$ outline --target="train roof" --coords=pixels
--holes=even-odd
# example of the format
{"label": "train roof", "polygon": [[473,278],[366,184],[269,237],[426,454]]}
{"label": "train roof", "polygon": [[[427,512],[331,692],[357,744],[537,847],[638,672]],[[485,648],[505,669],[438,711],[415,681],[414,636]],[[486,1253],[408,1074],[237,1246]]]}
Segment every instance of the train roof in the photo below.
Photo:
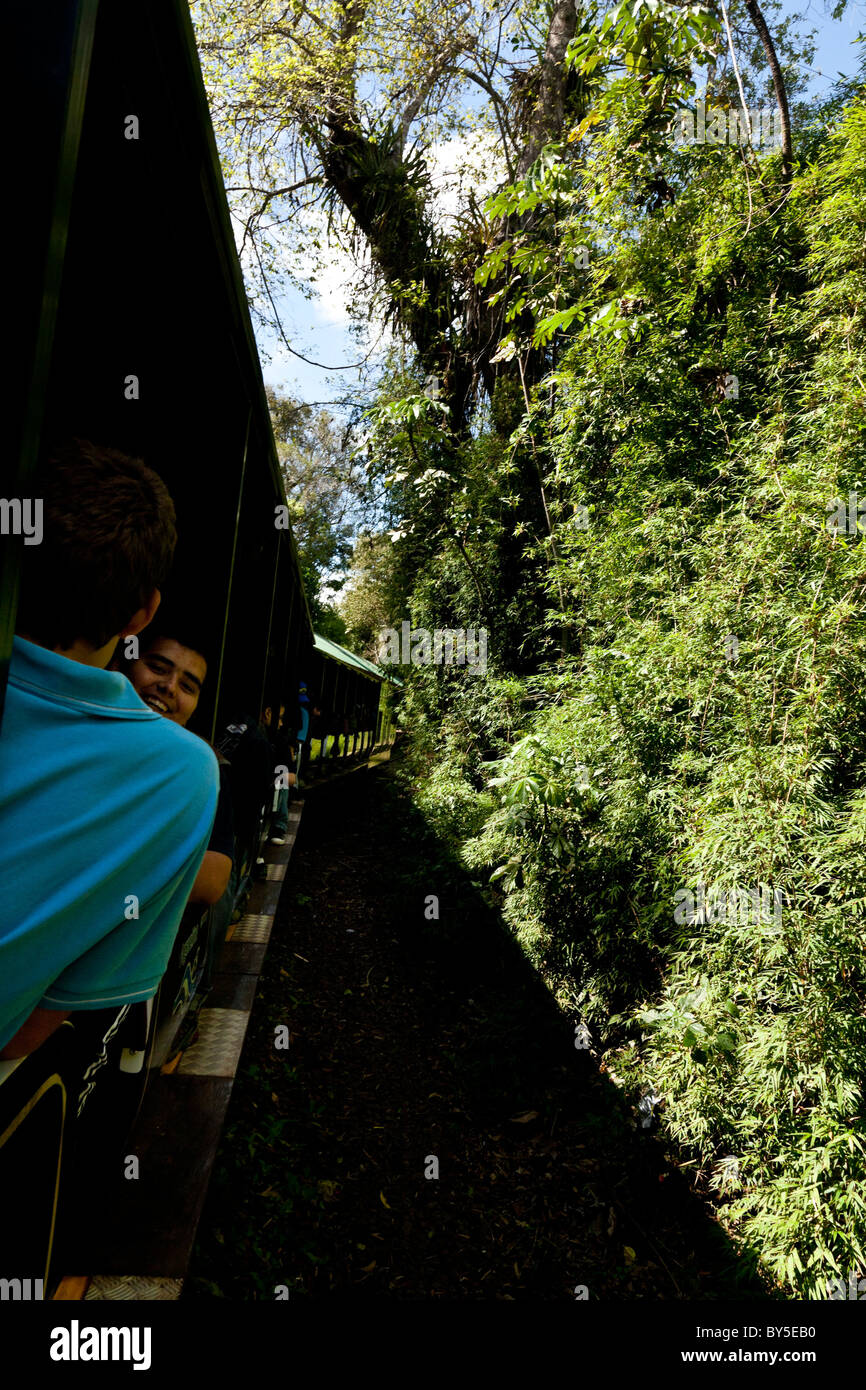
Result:
{"label": "train roof", "polygon": [[314,634],[314,648],[324,655],[345,665],[359,670],[380,681],[386,681],[401,688],[403,683],[385,671],[380,667],[319,634]]}
{"label": "train roof", "polygon": [[[27,497],[39,449],[52,440],[73,436],[105,443],[152,464],[168,484],[178,513],[177,591],[212,615],[211,647],[227,650],[206,698],[236,704],[234,671],[250,686],[257,684],[262,650],[277,646],[289,621],[307,647],[312,646],[312,622],[291,527],[276,529],[275,510],[286,497],[188,5],[182,0],[130,0],[111,5],[88,0],[55,0],[48,6],[15,6],[11,14],[14,108],[28,112],[12,152],[11,182],[27,212],[14,226],[8,333],[13,345],[9,419],[11,467],[2,495]],[[0,558],[0,711],[14,624],[20,547],[15,545]],[[267,664],[268,674],[287,664],[282,648]]]}
{"label": "train roof", "polygon": [[[25,496],[37,453],[47,439],[73,436],[105,442],[153,464],[175,499],[180,540],[168,598],[176,597],[205,621],[209,649],[220,654],[199,711],[212,732],[254,693],[264,708],[311,648],[348,671],[398,687],[403,683],[377,665],[314,632],[294,539],[274,518],[287,500],[188,6],[184,0],[125,0],[123,5],[98,5],[91,0],[57,0],[58,10],[47,27],[37,8],[15,9],[14,51],[21,56],[35,119],[24,131],[16,160],[23,202],[35,208],[36,236],[21,222],[13,260],[21,271],[13,288],[12,338],[23,347],[16,361],[14,430],[20,459],[13,490]],[[9,565],[0,579],[0,703],[11,644],[17,577]]]}

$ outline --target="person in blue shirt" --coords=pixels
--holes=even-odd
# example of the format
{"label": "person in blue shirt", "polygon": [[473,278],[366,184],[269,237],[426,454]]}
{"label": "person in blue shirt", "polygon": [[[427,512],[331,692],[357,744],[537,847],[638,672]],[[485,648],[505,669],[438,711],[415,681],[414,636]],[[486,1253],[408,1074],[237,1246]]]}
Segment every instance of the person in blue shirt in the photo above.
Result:
{"label": "person in blue shirt", "polygon": [[297,744],[296,775],[296,781],[300,784],[302,764],[306,763],[309,754],[312,735],[312,720],[320,715],[320,711],[314,700],[309,697],[307,682],[302,680],[299,687],[298,705],[299,711],[299,727],[296,734]]}
{"label": "person in blue shirt", "polygon": [[210,836],[217,801],[218,767],[213,751],[201,740],[142,701],[122,674],[105,669],[119,640],[143,631],[155,614],[176,543],[174,506],[164,484],[144,463],[87,442],[74,441],[57,451],[40,472],[37,494],[44,500],[42,544],[22,548],[21,592],[0,746],[0,1060],[24,1057],[50,1035],[70,1013],[143,1000],[155,995]]}

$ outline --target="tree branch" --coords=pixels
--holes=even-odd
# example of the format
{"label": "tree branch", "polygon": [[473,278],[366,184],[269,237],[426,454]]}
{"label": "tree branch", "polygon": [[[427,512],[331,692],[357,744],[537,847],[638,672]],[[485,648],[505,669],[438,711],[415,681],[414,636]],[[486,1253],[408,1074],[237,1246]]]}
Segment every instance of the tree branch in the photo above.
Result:
{"label": "tree branch", "polygon": [[458,68],[457,72],[480,86],[490,97],[493,103],[494,111],[499,129],[509,181],[514,181],[514,169],[510,154],[509,145],[514,146],[515,140],[507,119],[505,104],[501,96],[487,79],[472,71],[464,68]]}
{"label": "tree branch", "polygon": [[313,184],[320,184],[322,180],[321,175],[307,177],[291,185],[271,190],[267,190],[250,185],[234,185],[226,187],[226,192],[244,192],[260,194],[264,195],[264,200],[258,212],[262,213],[274,198],[288,195],[301,188]]}

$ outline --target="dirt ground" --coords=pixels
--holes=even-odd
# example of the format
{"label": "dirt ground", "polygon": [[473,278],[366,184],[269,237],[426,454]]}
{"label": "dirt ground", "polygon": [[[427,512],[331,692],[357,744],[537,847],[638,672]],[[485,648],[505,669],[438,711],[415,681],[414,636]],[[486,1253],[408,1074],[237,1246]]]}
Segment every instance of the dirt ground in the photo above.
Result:
{"label": "dirt ground", "polygon": [[[421,1300],[707,1300],[767,1297],[653,1136],[642,1129],[588,1053],[574,1049],[574,1033],[500,924],[424,830],[389,768],[358,773],[307,794],[184,1298],[272,1299],[281,1285],[294,1297],[378,1297]],[[273,1046],[279,1024],[291,1030],[288,1052]],[[428,895],[439,898],[439,921],[424,918]]]}

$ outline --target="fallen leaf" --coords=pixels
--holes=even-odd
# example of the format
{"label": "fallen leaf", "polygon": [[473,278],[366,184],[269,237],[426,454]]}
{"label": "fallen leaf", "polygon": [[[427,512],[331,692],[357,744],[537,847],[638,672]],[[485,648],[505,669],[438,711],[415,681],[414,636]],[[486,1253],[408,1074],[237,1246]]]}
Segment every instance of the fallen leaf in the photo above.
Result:
{"label": "fallen leaf", "polygon": [[390,1210],[390,1205],[385,1198],[383,1193],[380,1190],[380,1199],[382,1203],[386,1208]]}
{"label": "fallen leaf", "polygon": [[531,1110],[511,1118],[510,1122],[524,1124],[529,1122],[539,1117],[539,1111]]}

